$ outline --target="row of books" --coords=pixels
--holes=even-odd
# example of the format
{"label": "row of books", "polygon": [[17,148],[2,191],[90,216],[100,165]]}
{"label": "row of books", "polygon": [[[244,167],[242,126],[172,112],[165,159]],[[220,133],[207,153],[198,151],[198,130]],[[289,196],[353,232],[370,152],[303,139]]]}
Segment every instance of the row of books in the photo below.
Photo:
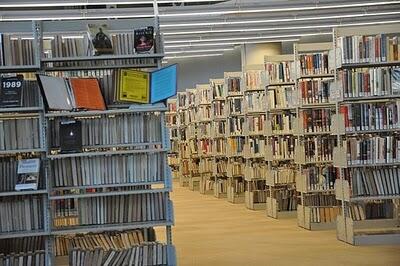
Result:
{"label": "row of books", "polygon": [[241,161],[236,161],[234,162],[229,162],[228,166],[227,167],[228,175],[233,177],[237,177],[245,175],[244,174],[244,163]]}
{"label": "row of books", "polygon": [[217,138],[219,139],[214,139],[212,143],[213,147],[212,149],[215,154],[220,155],[226,155],[226,140],[221,138]]}
{"label": "row of books", "polygon": [[176,100],[172,100],[174,101],[167,101],[167,106],[168,112],[172,113],[176,113],[177,111],[177,104]]}
{"label": "row of books", "polygon": [[306,162],[313,162],[332,161],[333,159],[333,150],[336,145],[336,138],[331,137],[329,138],[318,136],[319,137],[309,138],[305,139],[304,143],[305,153],[305,158]]}
{"label": "row of books", "polygon": [[239,179],[233,179],[235,180],[230,180],[229,185],[231,189],[232,189],[235,194],[240,194],[245,192],[245,182],[243,180]]}
{"label": "row of books", "polygon": [[38,265],[43,266],[41,265],[46,265],[46,254],[45,250],[36,250],[33,252],[20,253],[4,255],[0,253],[0,264],[3,265]]}
{"label": "row of books", "polygon": [[328,55],[327,51],[322,53],[307,54],[303,54],[299,55],[300,67],[300,74],[304,76],[308,75],[329,74],[330,72],[328,59]]}
{"label": "row of books", "polygon": [[269,143],[270,141],[270,148],[272,148],[272,152],[273,160],[292,159],[294,159],[294,155],[295,147],[297,143],[297,140],[293,138],[284,136],[277,136],[270,138]]}
{"label": "row of books", "polygon": [[9,232],[24,231],[39,230],[44,228],[44,223],[42,214],[44,210],[43,202],[43,198],[39,196],[19,196],[17,197],[4,197],[0,198],[0,233]]}
{"label": "row of books", "polygon": [[202,140],[198,140],[198,150],[201,156],[202,155],[210,155],[212,152],[212,141],[209,139],[200,139]]}
{"label": "row of books", "polygon": [[225,137],[226,135],[226,121],[214,121],[212,125],[214,126],[212,127],[213,133],[213,137],[217,138],[220,137]]}
{"label": "row of books", "polygon": [[167,265],[167,246],[160,243],[143,243],[142,245],[134,246],[129,248],[105,251],[100,248],[89,249],[85,247],[77,248],[73,249],[69,257],[69,264],[73,266],[80,266],[93,265],[97,266],[104,265],[116,266],[121,265],[132,265],[136,266],[147,265],[152,265],[156,266]]}
{"label": "row of books", "polygon": [[292,113],[280,113],[282,114],[276,113],[278,114],[272,114],[270,115],[271,127],[273,134],[278,134],[287,133],[285,134],[293,133],[293,129],[295,121],[295,115]]}
{"label": "row of books", "polygon": [[[246,165],[245,170],[245,176],[246,180],[253,179],[265,179],[267,170],[267,165],[265,162],[253,161],[250,160]],[[253,187],[247,188],[249,189],[254,188],[254,183],[255,184],[259,184],[259,182],[255,181],[253,182],[247,182],[251,185],[253,185]]]}
{"label": "row of books", "polygon": [[374,201],[366,202],[363,204],[356,204],[348,206],[350,216],[353,220],[357,221],[369,219],[389,219],[394,218],[394,211],[395,207],[392,201],[388,201]]}
{"label": "row of books", "polygon": [[338,45],[342,50],[342,63],[346,64],[351,63],[361,63],[382,62],[395,61],[399,60],[400,56],[400,48],[398,38],[397,36],[392,37],[385,34],[378,34],[380,35],[371,36],[362,35],[338,37]]}
{"label": "row of books", "polygon": [[204,179],[201,183],[200,181],[201,188],[200,186],[200,191],[206,192],[209,191],[213,191],[215,182],[214,180],[206,178],[207,179]]}
{"label": "row of books", "polygon": [[255,155],[260,154],[264,154],[265,146],[266,142],[263,137],[249,137],[248,140],[248,146],[250,154]]}
{"label": "row of books", "polygon": [[264,180],[253,180],[255,181],[246,182],[246,191],[254,192],[263,191],[264,195],[267,188]]}
{"label": "row of books", "polygon": [[266,194],[265,190],[253,190],[251,194],[251,198],[250,201],[254,203],[266,203]]}
{"label": "row of books", "polygon": [[247,111],[248,112],[265,112],[266,108],[265,109],[266,101],[266,96],[264,92],[256,92],[258,93],[252,92],[254,93],[249,93],[245,95],[244,99]]}
{"label": "row of books", "polygon": [[16,157],[6,156],[1,158],[0,159],[0,174],[1,178],[0,187],[0,192],[5,192],[25,190],[30,190],[43,189],[46,183],[40,179],[39,176],[43,175],[44,171],[43,167],[40,167],[40,159],[32,157]]}
{"label": "row of books", "polygon": [[335,194],[306,194],[302,203],[303,206],[328,206],[326,207],[333,206],[340,206],[339,201],[336,200],[336,198]]}
{"label": "row of books", "polygon": [[243,133],[245,118],[246,117],[241,116],[239,117],[230,117],[228,118],[229,132],[228,130],[229,135],[242,135]]}
{"label": "row of books", "polygon": [[377,130],[394,129],[400,127],[400,100],[395,102],[390,102],[390,101],[378,103],[359,103],[347,104],[340,106],[340,113],[344,115],[344,122],[346,131],[351,132],[355,131],[370,130]]}
{"label": "row of books", "polygon": [[301,93],[301,100],[303,105],[306,104],[314,104],[329,103],[330,101],[330,87],[332,80],[322,79],[313,79],[309,80],[300,80],[298,83],[298,87]]}
{"label": "row of books", "polygon": [[96,248],[100,248],[105,251],[119,249],[129,248],[138,245],[142,244],[145,240],[145,236],[142,230],[128,230],[119,232],[119,231],[113,232],[115,231],[100,233],[96,233],[82,234],[73,236],[69,235],[63,235],[55,237],[55,252],[56,256],[64,256],[70,253],[71,249],[78,248],[85,248],[91,250]]}
{"label": "row of books", "polygon": [[200,123],[198,124],[197,125],[197,133],[196,135],[198,139],[201,139],[210,138],[211,134],[211,123]]}
{"label": "row of books", "polygon": [[3,66],[28,65],[34,65],[38,62],[35,62],[36,53],[35,50],[35,46],[33,38],[25,38],[17,36],[13,36],[8,34],[0,34],[0,65]]}
{"label": "row of books", "polygon": [[363,196],[396,195],[400,195],[400,180],[399,182],[400,169],[396,168],[375,168],[373,169],[346,169],[345,174],[345,178],[351,182],[352,196]]}
{"label": "row of books", "polygon": [[[293,211],[297,209],[297,194],[295,190],[289,189],[277,189],[272,191],[272,195],[268,195],[271,197],[271,196],[276,199],[277,205],[277,210],[280,211]],[[267,197],[269,192],[267,189]]]}
{"label": "row of books", "polygon": [[254,70],[250,71],[246,71],[244,75],[244,77],[246,84],[246,90],[264,90],[263,84],[264,86],[265,82],[265,72],[261,70]]}
{"label": "row of books", "polygon": [[[87,225],[106,224],[125,223],[166,220],[166,209],[165,194],[160,192],[158,193],[147,193],[128,195],[112,196],[108,196],[88,198],[81,198],[77,200],[76,205],[72,206],[67,206],[70,204],[58,204],[56,200],[54,203],[53,213],[55,218],[64,218],[63,216],[76,217],[77,215],[78,225]],[[71,211],[73,206],[77,211]]]}
{"label": "row of books", "polygon": [[329,109],[314,109],[310,110],[302,110],[300,113],[300,121],[302,121],[303,125],[303,129],[305,133],[327,132],[331,131],[331,110]]}
{"label": "row of books", "polygon": [[282,167],[274,168],[268,171],[269,177],[272,181],[273,179],[274,184],[288,184],[295,183],[296,179],[296,173],[294,169],[287,166],[286,167]]}
{"label": "row of books", "polygon": [[225,175],[227,171],[227,161],[224,159],[220,160],[216,159],[216,161],[214,165],[214,174],[219,175],[217,176],[224,175]]}
{"label": "row of books", "polygon": [[25,118],[19,117],[15,119],[10,119],[0,120],[0,150],[8,150],[31,149],[37,149],[41,147],[40,139],[39,124],[39,117],[34,116]]}
{"label": "row of books", "polygon": [[211,106],[209,105],[200,105],[202,106],[198,106],[196,116],[196,120],[199,121],[210,120],[211,118]]}
{"label": "row of books", "polygon": [[267,75],[268,84],[273,84],[287,82],[294,82],[295,78],[294,79],[295,65],[294,61],[285,61],[287,62],[271,63],[267,63],[265,66],[266,71]]}
{"label": "row of books", "polygon": [[178,136],[178,128],[170,128],[169,131],[169,135],[171,139],[177,138]]}
{"label": "row of books", "polygon": [[362,139],[354,138],[350,138],[346,140],[347,150],[347,161],[348,165],[369,165],[387,163],[393,163],[400,162],[400,140],[398,136],[391,135],[393,136],[382,136],[384,137],[376,136],[369,137]]}
{"label": "row of books", "polygon": [[103,116],[100,118],[86,118],[75,120],[55,119],[50,121],[49,125],[50,131],[50,146],[54,148],[62,146],[62,142],[69,140],[69,133],[73,131],[76,140],[84,146],[107,145],[125,144],[146,143],[161,142],[161,117],[156,114],[151,114],[131,113],[112,116]]}
{"label": "row of books", "polygon": [[217,191],[221,194],[226,194],[228,189],[228,180],[222,179],[218,179],[215,186],[216,190]]}
{"label": "row of books", "polygon": [[234,95],[239,94],[242,92],[241,83],[241,78],[239,77],[230,77],[226,79],[227,89],[228,95]]}
{"label": "row of books", "polygon": [[200,173],[212,173],[213,171],[213,160],[210,158],[201,158],[199,164],[199,169]]}
{"label": "row of books", "polygon": [[295,91],[293,86],[279,86],[269,90],[268,91],[267,97],[268,101],[268,109],[271,110],[277,109],[294,108],[297,106],[297,94]]}
{"label": "row of books", "polygon": [[210,84],[212,91],[213,99],[216,99],[221,98],[225,96],[224,89],[224,85],[223,83],[219,83],[212,81],[211,80]]}
{"label": "row of books", "polygon": [[311,208],[310,219],[311,223],[325,223],[336,222],[337,217],[340,213],[341,212],[339,207],[320,207],[316,208]]}
{"label": "row of books", "polygon": [[243,151],[245,144],[245,137],[231,137],[227,139],[227,146],[228,150],[232,153],[229,155],[240,155]]}
{"label": "row of books", "polygon": [[30,80],[24,79],[23,75],[10,75],[1,77],[0,94],[0,108],[19,107],[37,107],[41,106],[41,98],[38,86],[36,80]]}
{"label": "row of books", "polygon": [[364,68],[348,70],[343,70],[338,73],[340,78],[343,91],[343,97],[346,98],[360,97],[369,96],[367,97],[376,96],[383,96],[400,95],[400,68],[394,68],[381,67],[377,68]]}
{"label": "row of books", "polygon": [[177,126],[177,120],[178,122],[177,118],[178,118],[176,114],[177,113],[170,113],[165,115],[165,119],[166,121],[167,127],[170,127]]}
{"label": "row of books", "polygon": [[262,115],[250,115],[246,117],[248,130],[248,133],[253,134],[263,134],[266,120],[266,118],[265,114],[260,114]]}
{"label": "row of books", "polygon": [[197,95],[196,96],[196,104],[197,106],[202,105],[209,105],[212,99],[212,92],[210,87],[204,88],[206,87],[196,88]]}
{"label": "row of books", "polygon": [[337,168],[330,165],[324,166],[311,166],[303,169],[302,173],[305,177],[305,184],[308,190],[325,190],[334,189],[334,185],[337,178],[339,174]]}
{"label": "row of books", "polygon": [[1,252],[0,253],[4,255],[9,255],[12,253],[18,254],[19,253],[25,253],[32,252],[36,250],[44,250],[45,248],[45,237],[43,236],[33,236],[29,237],[13,238],[8,239],[4,239],[0,240],[0,248]]}
{"label": "row of books", "polygon": [[226,116],[225,115],[225,101],[216,101],[212,102],[212,113],[214,118],[218,118]]}
{"label": "row of books", "polygon": [[232,98],[228,98],[227,100],[229,115],[239,115],[243,114],[243,97],[234,97]]}
{"label": "row of books", "polygon": [[51,178],[55,187],[93,186],[96,185],[119,184],[124,184],[142,182],[155,182],[165,180],[163,166],[165,162],[165,156],[161,153],[145,153],[143,154],[116,155],[108,156],[80,157],[63,158],[51,161]]}

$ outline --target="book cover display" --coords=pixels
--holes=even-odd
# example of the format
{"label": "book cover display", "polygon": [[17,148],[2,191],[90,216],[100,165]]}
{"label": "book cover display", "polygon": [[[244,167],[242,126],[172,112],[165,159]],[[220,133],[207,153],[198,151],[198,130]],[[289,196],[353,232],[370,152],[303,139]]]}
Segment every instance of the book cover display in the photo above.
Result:
{"label": "book cover display", "polygon": [[110,34],[109,33],[107,24],[100,24],[102,25],[94,24],[88,24],[88,31],[91,42],[93,53],[96,56],[106,54],[113,54],[113,51],[114,52]]}
{"label": "book cover display", "polygon": [[19,191],[24,190],[37,190],[40,168],[40,159],[36,158],[34,159],[23,159],[18,161],[17,176],[17,180],[15,188],[15,190]]}
{"label": "book cover display", "polygon": [[1,78],[0,99],[0,107],[21,107],[22,105],[22,95],[23,81],[23,77],[22,75],[18,75],[14,77],[3,77]]}
{"label": "book cover display", "polygon": [[81,152],[82,148],[82,126],[80,121],[72,120],[68,121],[61,121],[59,126],[60,128],[60,149],[61,153],[68,153]]}
{"label": "book cover display", "polygon": [[134,44],[135,52],[138,53],[150,53],[154,52],[154,28],[151,26],[148,27],[134,30]]}

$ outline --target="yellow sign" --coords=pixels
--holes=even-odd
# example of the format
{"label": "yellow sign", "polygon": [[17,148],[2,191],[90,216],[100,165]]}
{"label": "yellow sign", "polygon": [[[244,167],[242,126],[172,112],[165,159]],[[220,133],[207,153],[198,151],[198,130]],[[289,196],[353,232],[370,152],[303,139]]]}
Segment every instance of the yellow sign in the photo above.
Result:
{"label": "yellow sign", "polygon": [[150,86],[150,73],[134,70],[124,69],[120,71],[119,94],[119,101],[131,102],[144,103],[149,103],[150,99],[149,100]]}

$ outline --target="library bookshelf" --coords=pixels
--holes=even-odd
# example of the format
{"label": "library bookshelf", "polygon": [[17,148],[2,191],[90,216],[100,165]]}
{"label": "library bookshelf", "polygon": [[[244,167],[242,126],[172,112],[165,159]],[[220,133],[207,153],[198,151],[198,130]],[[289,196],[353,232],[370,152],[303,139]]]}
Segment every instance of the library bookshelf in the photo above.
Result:
{"label": "library bookshelf", "polygon": [[252,210],[262,210],[266,208],[266,188],[265,184],[266,164],[264,159],[266,137],[264,136],[265,116],[265,108],[266,96],[265,87],[266,81],[264,65],[250,65],[245,67],[243,76],[244,90],[244,111],[245,117],[243,131],[245,138],[245,142],[243,150],[243,156],[246,160],[244,168],[245,196],[245,207]]}
{"label": "library bookshelf", "polygon": [[171,170],[172,178],[178,180],[179,178],[179,155],[178,157],[179,151],[179,129],[178,122],[177,103],[177,99],[168,99],[167,104],[167,110],[168,110],[165,114],[166,125],[168,129],[170,142],[170,150],[168,154],[168,164]]}
{"label": "library bookshelf", "polygon": [[190,153],[187,133],[186,129],[188,125],[188,116],[186,102],[187,104],[187,92],[177,92],[177,105],[178,131],[178,135],[179,145],[178,143],[179,151],[178,155],[179,161],[179,182],[180,186],[187,187],[189,184],[189,175],[190,177],[189,165]]}
{"label": "library bookshelf", "polygon": [[[87,32],[88,22],[81,20],[60,21],[4,22],[0,23],[4,45],[21,45],[13,51],[26,49],[15,59],[6,58],[0,69],[0,74],[19,73],[24,75],[23,87],[24,99],[21,108],[0,108],[0,125],[10,124],[16,131],[5,134],[12,138],[11,146],[7,145],[0,150],[2,169],[9,168],[9,173],[16,173],[16,159],[39,158],[41,167],[37,190],[16,191],[11,183],[0,192],[2,213],[13,204],[18,212],[9,216],[16,220],[0,230],[0,241],[7,241],[11,246],[22,241],[29,249],[26,253],[8,254],[8,259],[18,258],[20,263],[36,261],[37,265],[54,265],[67,256],[73,265],[84,265],[84,261],[72,261],[79,253],[88,260],[102,257],[82,246],[70,250],[70,242],[78,236],[84,243],[95,234],[98,239],[124,234],[134,234],[136,238],[127,249],[116,249],[116,254],[125,256],[134,249],[154,250],[165,265],[176,265],[175,249],[173,245],[171,228],[174,223],[173,208],[169,195],[172,188],[170,170],[166,167],[170,141],[165,123],[166,103],[136,105],[114,104],[112,77],[125,68],[156,68],[160,66],[163,55],[163,47],[159,32],[157,19],[147,19],[132,19],[110,20],[106,22],[113,40],[121,45],[114,54],[95,56],[83,53],[89,40]],[[60,77],[98,77],[108,109],[103,111],[52,112],[46,109],[40,94],[34,73]],[[60,121],[73,121],[82,122],[82,150],[69,153],[61,153],[59,137]],[[133,28],[155,26],[155,52],[148,54],[135,54],[132,47],[122,46],[123,38],[128,42]],[[164,227],[166,234],[166,243],[156,243],[153,227]],[[106,246],[100,246],[95,252],[108,251]],[[137,210],[130,209],[128,202],[134,202]],[[89,23],[102,24],[102,20],[94,20]],[[98,125],[104,125],[100,131]],[[69,36],[80,36],[75,39]]]}
{"label": "library bookshelf", "polygon": [[[400,24],[392,24],[384,27],[378,26],[350,28],[338,28],[334,30],[335,66],[338,73],[336,90],[337,110],[332,122],[338,143],[333,152],[333,162],[340,172],[340,178],[336,183],[335,190],[336,198],[341,201],[341,211],[337,219],[337,236],[339,240],[354,245],[389,244],[400,244],[399,215],[400,182],[398,168],[400,160],[398,132],[399,128],[398,112],[400,103],[399,84],[400,63],[397,39],[399,35]],[[358,83],[357,78],[364,80]],[[350,42],[357,45],[351,47]]]}
{"label": "library bookshelf", "polygon": [[227,197],[227,167],[226,146],[227,141],[226,136],[227,114],[226,96],[227,92],[224,79],[210,79],[210,87],[212,92],[211,97],[212,97],[211,104],[211,131],[212,153],[212,177],[214,180],[213,195],[217,198],[223,198]]}
{"label": "library bookshelf", "polygon": [[294,45],[295,59],[298,64],[296,68],[296,85],[298,93],[298,100],[297,117],[294,124],[294,131],[297,138],[297,143],[295,151],[295,161],[298,165],[297,190],[300,194],[299,202],[297,210],[298,214],[298,226],[310,230],[322,230],[335,228],[336,218],[340,210],[340,206],[334,195],[334,186],[338,171],[333,166],[332,153],[337,139],[332,135],[331,118],[335,113],[335,104],[331,92],[335,85],[336,70],[334,69],[333,50],[332,43],[328,43],[298,44]]}
{"label": "library bookshelf", "polygon": [[266,213],[268,217],[277,219],[295,217],[296,213],[297,194],[295,188],[295,172],[294,155],[295,137],[293,129],[293,122],[296,118],[297,98],[297,92],[294,79],[295,71],[294,55],[274,55],[264,57],[266,76],[266,83],[265,92],[267,96],[265,101],[266,109],[266,119],[264,133],[266,138],[265,153],[265,160],[267,163],[266,174],[265,178],[267,187],[266,204]]}
{"label": "library bookshelf", "polygon": [[224,75],[225,82],[224,86],[227,92],[226,97],[226,154],[228,159],[227,166],[227,200],[231,203],[244,203],[245,198],[244,195],[244,164],[245,166],[244,149],[245,144],[244,127],[245,116],[244,109],[244,91],[243,76],[242,72],[225,72]]}
{"label": "library bookshelf", "polygon": [[212,91],[209,83],[207,84],[198,84],[196,87],[196,107],[197,111],[196,113],[197,135],[197,141],[199,157],[199,173],[200,175],[199,190],[201,194],[208,194],[212,195],[214,187],[214,179],[212,175],[212,163],[213,165],[212,150],[211,127],[212,122],[211,109]]}

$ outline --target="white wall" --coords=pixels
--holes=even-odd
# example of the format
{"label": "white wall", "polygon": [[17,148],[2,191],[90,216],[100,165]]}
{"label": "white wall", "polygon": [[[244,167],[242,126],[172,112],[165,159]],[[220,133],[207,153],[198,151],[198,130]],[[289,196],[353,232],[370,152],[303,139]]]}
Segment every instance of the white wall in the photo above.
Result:
{"label": "white wall", "polygon": [[178,91],[183,91],[188,88],[194,88],[196,84],[209,83],[209,79],[224,78],[224,72],[230,72],[241,71],[241,50],[239,46],[235,50],[231,51],[226,51],[223,56],[210,57],[190,58],[182,59],[168,60],[168,64],[178,63]]}

